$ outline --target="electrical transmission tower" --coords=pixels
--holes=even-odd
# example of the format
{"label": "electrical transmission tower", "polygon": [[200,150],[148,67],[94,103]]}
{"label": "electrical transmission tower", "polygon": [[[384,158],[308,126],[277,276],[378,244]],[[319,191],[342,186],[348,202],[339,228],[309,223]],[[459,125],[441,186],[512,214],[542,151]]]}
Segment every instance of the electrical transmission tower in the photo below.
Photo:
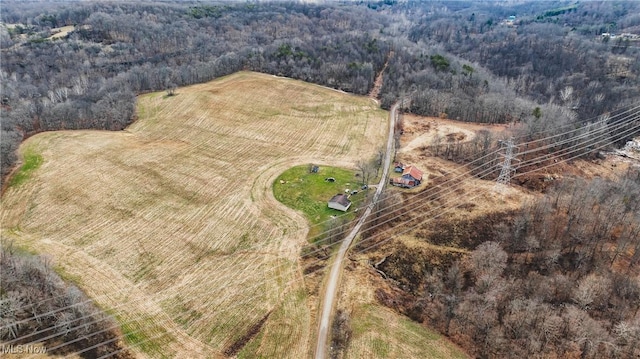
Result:
{"label": "electrical transmission tower", "polygon": [[502,143],[503,147],[506,148],[503,161],[500,166],[501,170],[496,182],[495,189],[500,192],[506,187],[510,184],[511,179],[516,170],[514,169],[512,164],[514,161],[518,161],[516,157],[517,149],[514,143],[513,138],[512,138]]}

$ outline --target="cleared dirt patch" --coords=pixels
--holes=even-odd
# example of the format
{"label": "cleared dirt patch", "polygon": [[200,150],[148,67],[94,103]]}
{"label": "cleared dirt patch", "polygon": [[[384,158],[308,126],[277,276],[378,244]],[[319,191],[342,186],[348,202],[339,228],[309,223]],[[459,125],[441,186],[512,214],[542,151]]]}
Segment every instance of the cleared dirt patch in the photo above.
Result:
{"label": "cleared dirt patch", "polygon": [[72,25],[68,25],[70,26],[67,26],[51,29],[52,34],[48,39],[64,38],[65,37],[76,28]]}
{"label": "cleared dirt patch", "polygon": [[[309,305],[298,289],[303,288],[298,255],[307,235],[307,224],[301,215],[274,200],[271,184],[280,173],[296,164],[323,163],[349,167],[362,158],[369,158],[386,137],[389,117],[368,98],[348,95],[297,81],[259,74],[242,72],[208,83],[177,89],[176,96],[168,97],[162,92],[143,95],[138,100],[138,121],[123,132],[78,131],[42,133],[31,138],[23,145],[41,153],[44,162],[25,182],[7,189],[2,199],[2,236],[15,239],[17,244],[50,255],[60,268],[103,307],[111,311],[150,341],[151,356],[159,356],[152,348],[159,347],[166,356],[200,357],[219,356],[232,347],[244,355],[299,358],[307,355],[311,323]],[[234,348],[269,311],[270,316],[246,349]]]}
{"label": "cleared dirt patch", "polygon": [[489,130],[495,132],[502,132],[509,126],[505,125],[484,125],[438,118],[434,117],[427,117],[405,114],[403,117],[403,134],[401,138],[401,144],[400,153],[407,153],[424,146],[429,146],[439,139],[440,144],[448,143],[459,143],[471,141],[476,137],[476,132],[480,130]]}

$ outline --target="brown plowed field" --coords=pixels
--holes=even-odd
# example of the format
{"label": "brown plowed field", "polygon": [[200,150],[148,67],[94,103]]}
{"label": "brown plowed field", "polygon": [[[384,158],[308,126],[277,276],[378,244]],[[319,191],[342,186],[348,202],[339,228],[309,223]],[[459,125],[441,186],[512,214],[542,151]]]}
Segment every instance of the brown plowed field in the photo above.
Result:
{"label": "brown plowed field", "polygon": [[242,72],[203,84],[178,89],[176,95],[168,98],[162,91],[138,97],[138,120],[124,132],[68,131],[41,133],[22,144],[21,153],[30,150],[43,155],[44,163],[26,182],[8,189],[2,199],[2,237],[36,252],[48,254],[64,274],[135,332],[140,356],[149,356],[218,357],[235,345],[271,312],[259,334],[240,351],[238,355],[300,358],[307,355],[315,324],[304,291],[297,257],[306,237],[307,224],[303,217],[275,200],[270,186],[277,175],[289,167],[310,162],[352,166],[357,160],[371,158],[388,133],[387,114],[371,100],[296,81],[261,74]]}

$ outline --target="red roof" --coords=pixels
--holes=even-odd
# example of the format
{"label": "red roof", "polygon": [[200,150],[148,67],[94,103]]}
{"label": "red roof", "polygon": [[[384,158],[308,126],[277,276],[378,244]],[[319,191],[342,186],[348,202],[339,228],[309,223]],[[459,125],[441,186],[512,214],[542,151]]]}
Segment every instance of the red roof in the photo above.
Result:
{"label": "red roof", "polygon": [[409,175],[417,180],[421,181],[423,176],[423,172],[418,169],[414,166],[409,166],[405,168],[402,174],[403,176],[405,175]]}

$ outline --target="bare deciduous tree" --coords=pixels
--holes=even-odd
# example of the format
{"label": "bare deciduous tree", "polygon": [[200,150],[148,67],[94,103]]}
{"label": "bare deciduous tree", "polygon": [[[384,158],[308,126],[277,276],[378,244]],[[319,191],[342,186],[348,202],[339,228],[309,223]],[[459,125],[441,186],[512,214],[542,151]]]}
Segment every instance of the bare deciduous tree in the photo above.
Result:
{"label": "bare deciduous tree", "polygon": [[471,271],[477,278],[486,275],[493,277],[497,277],[501,275],[506,266],[508,255],[497,242],[484,242],[477,247],[471,254],[468,260],[468,264]]}

